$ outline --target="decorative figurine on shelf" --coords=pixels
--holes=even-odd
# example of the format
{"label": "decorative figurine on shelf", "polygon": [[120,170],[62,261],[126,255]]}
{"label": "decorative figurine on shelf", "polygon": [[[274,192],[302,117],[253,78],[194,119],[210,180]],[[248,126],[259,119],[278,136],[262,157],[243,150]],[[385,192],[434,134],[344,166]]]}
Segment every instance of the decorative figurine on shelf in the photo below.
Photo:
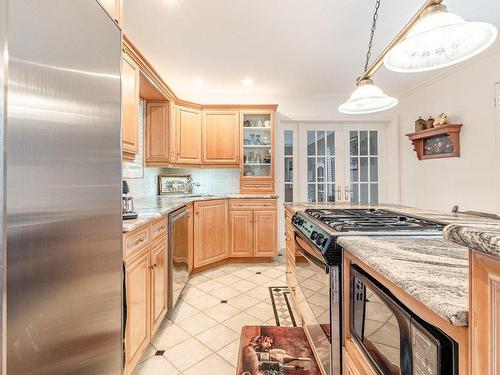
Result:
{"label": "decorative figurine on shelf", "polygon": [[271,162],[271,155],[268,153],[266,153],[263,158],[264,162],[265,163],[270,164]]}
{"label": "decorative figurine on shelf", "polygon": [[448,117],[446,113],[441,113],[434,121],[433,123],[434,127],[437,127],[445,125],[448,123],[447,118]]}
{"label": "decorative figurine on shelf", "polygon": [[429,119],[426,122],[426,129],[430,129],[434,127],[434,120],[431,115],[430,117],[429,115]]}
{"label": "decorative figurine on shelf", "polygon": [[418,132],[426,129],[426,120],[422,119],[421,115],[415,122],[415,131]]}
{"label": "decorative figurine on shelf", "polygon": [[244,127],[251,127],[251,123],[250,120],[245,120],[243,124]]}

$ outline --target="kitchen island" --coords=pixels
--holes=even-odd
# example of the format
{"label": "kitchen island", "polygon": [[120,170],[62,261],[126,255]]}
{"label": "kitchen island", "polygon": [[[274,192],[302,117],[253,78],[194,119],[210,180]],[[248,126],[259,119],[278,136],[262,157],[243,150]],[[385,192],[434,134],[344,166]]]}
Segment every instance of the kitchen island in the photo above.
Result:
{"label": "kitchen island", "polygon": [[[355,265],[361,269],[417,316],[429,324],[438,328],[458,344],[458,374],[469,374],[469,353],[479,346],[473,340],[469,343],[469,336],[478,325],[474,313],[473,302],[478,290],[485,287],[484,282],[481,288],[473,283],[474,275],[470,276],[474,268],[473,257],[469,256],[468,247],[473,246],[483,251],[482,255],[490,258],[498,253],[500,223],[496,220],[456,213],[448,213],[388,204],[371,205],[295,203],[285,206],[287,213],[287,267],[289,285],[292,289],[298,287],[294,275],[296,265],[293,258],[300,256],[295,247],[292,218],[295,213],[303,213],[307,209],[381,209],[441,223],[444,227],[444,239],[441,231],[429,236],[397,235],[396,233],[390,236],[349,233],[337,233],[336,244],[343,252],[343,307],[344,372],[358,374],[376,374],[375,368],[352,335],[350,324],[351,318],[350,313],[353,293],[350,289],[350,273],[351,265]],[[499,318],[479,313],[481,322],[496,322]],[[498,345],[484,348],[484,340],[477,340],[483,342],[483,349],[477,355],[498,350]],[[500,294],[500,288],[495,289],[496,283],[490,287],[490,295]],[[497,325],[488,323],[487,327],[491,332]],[[475,374],[487,374],[485,367]],[[299,292],[299,303],[303,303],[303,295]],[[481,361],[473,361],[472,364],[485,363],[484,357]],[[482,312],[486,310],[486,303],[482,300],[483,308]]]}

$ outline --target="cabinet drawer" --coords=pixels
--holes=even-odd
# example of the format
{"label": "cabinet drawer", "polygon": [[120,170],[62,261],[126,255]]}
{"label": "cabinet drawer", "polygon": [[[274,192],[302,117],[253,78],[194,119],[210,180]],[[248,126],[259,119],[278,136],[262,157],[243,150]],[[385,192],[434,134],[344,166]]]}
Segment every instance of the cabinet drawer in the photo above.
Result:
{"label": "cabinet drawer", "polygon": [[149,244],[150,240],[150,225],[147,225],[128,233],[124,237],[124,258],[128,259]]}
{"label": "cabinet drawer", "polygon": [[253,210],[276,210],[276,199],[229,199],[229,210],[240,210],[244,209]]}
{"label": "cabinet drawer", "polygon": [[240,192],[245,193],[274,193],[274,181],[240,181]]}
{"label": "cabinet drawer", "polygon": [[151,233],[151,239],[152,241],[156,239],[158,237],[167,233],[167,220],[163,218],[162,219],[152,224]]}

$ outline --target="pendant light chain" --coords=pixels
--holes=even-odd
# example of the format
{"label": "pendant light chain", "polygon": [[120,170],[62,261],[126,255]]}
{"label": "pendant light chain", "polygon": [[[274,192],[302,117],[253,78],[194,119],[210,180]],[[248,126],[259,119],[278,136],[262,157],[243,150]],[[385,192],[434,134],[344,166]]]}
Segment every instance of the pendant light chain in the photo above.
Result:
{"label": "pendant light chain", "polygon": [[375,35],[376,26],[378,18],[378,13],[381,1],[382,0],[376,0],[375,11],[373,15],[372,25],[371,30],[370,38],[368,46],[368,50],[366,56],[366,60],[364,69],[365,73],[368,70],[369,62],[371,56],[371,52],[373,43],[374,33]]}

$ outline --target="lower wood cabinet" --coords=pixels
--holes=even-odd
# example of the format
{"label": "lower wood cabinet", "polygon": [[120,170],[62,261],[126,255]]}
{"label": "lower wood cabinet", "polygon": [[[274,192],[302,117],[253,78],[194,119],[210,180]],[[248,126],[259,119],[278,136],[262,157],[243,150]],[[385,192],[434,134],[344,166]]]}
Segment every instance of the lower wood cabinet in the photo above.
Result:
{"label": "lower wood cabinet", "polygon": [[138,362],[151,339],[167,313],[168,289],[168,276],[167,227],[165,218],[143,226],[129,233],[124,234],[125,280],[126,308],[125,347],[125,374],[130,374]]}
{"label": "lower wood cabinet", "polygon": [[126,315],[125,350],[126,370],[134,367],[142,355],[150,340],[150,325],[149,321],[150,311],[150,249],[147,245],[125,268],[126,302],[127,310]]}
{"label": "lower wood cabinet", "polygon": [[167,252],[167,240],[165,235],[151,245],[151,315],[151,336],[155,333],[166,314],[167,308],[168,265]]}
{"label": "lower wood cabinet", "polygon": [[196,268],[210,264],[227,258],[229,254],[228,247],[228,204],[226,199],[222,200],[214,200],[195,202],[194,207],[195,216],[194,219],[194,267]]}
{"label": "lower wood cabinet", "polygon": [[277,252],[277,219],[275,207],[275,200],[271,199],[267,201],[263,200],[237,200],[229,202],[232,209],[229,214],[230,257],[269,257],[276,256]]}
{"label": "lower wood cabinet", "polygon": [[469,279],[470,285],[470,314],[469,319],[471,358],[471,365],[472,375],[500,374],[500,259],[491,257],[475,251],[470,251],[470,275]]}

